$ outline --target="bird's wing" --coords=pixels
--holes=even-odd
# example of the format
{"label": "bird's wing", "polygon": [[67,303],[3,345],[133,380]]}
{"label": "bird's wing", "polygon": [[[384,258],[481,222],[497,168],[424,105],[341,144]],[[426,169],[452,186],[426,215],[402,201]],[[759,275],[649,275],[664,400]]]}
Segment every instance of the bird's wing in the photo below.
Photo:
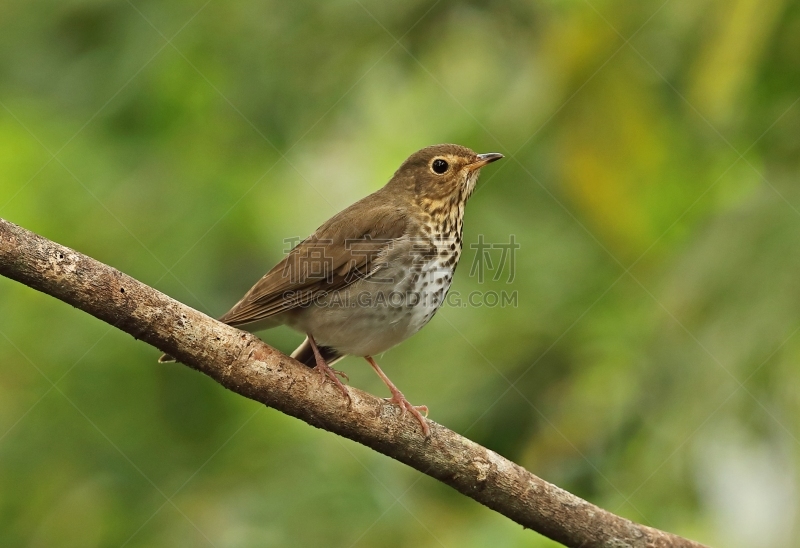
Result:
{"label": "bird's wing", "polygon": [[308,304],[321,294],[341,289],[362,278],[369,276],[381,263],[393,246],[393,242],[404,234],[406,229],[406,215],[395,206],[370,207],[368,216],[358,203],[330,219],[313,234],[290,251],[287,256],[257,282],[237,304],[219,319],[231,325],[239,326],[263,320],[282,312]]}

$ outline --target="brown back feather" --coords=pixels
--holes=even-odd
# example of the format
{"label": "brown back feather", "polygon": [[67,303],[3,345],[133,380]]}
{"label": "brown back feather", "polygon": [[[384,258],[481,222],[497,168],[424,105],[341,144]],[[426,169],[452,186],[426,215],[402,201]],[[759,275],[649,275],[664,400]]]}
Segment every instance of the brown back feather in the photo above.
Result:
{"label": "brown back feather", "polygon": [[236,326],[260,321],[285,311],[308,304],[320,294],[341,289],[370,274],[391,246],[391,241],[405,234],[407,221],[406,213],[394,204],[387,194],[379,190],[337,214],[316,230],[313,234],[290,251],[287,256],[257,282],[235,306],[219,319],[223,322]]}

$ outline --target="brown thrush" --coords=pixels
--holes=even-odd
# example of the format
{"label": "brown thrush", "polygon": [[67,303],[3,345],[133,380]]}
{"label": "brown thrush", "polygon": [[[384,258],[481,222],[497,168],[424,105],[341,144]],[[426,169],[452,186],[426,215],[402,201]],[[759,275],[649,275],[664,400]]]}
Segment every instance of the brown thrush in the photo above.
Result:
{"label": "brown thrush", "polygon": [[[307,339],[291,354],[294,359],[317,369],[338,386],[348,400],[349,394],[330,365],[347,355],[364,356],[393,394],[388,401],[399,405],[402,413],[411,412],[419,422],[425,435],[429,436],[429,428],[420,412],[428,408],[412,406],[371,357],[398,344],[418,331],[431,319],[445,298],[461,253],[464,206],[474,189],[482,166],[504,157],[498,153],[478,154],[460,145],[442,144],[425,148],[411,155],[400,167],[384,187],[338,213],[290,251],[287,256],[258,281],[235,306],[220,318],[221,322],[253,332],[285,324],[305,334]],[[170,356],[164,354],[159,361],[173,361]]]}

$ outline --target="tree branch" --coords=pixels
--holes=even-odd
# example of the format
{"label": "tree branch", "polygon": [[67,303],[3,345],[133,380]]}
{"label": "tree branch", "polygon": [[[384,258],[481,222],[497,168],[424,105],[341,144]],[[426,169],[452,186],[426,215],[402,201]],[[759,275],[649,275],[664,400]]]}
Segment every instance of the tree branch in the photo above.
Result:
{"label": "tree branch", "polygon": [[48,240],[0,218],[0,274],[66,302],[176,357],[180,361],[212,378],[230,390],[318,427],[358,442],[429,475],[520,524],[569,547],[687,547],[700,548],[701,544],[624,519],[581,499],[541,479],[511,461],[433,422],[430,439],[423,438],[418,423],[409,415],[401,421],[397,407],[386,403],[381,399],[351,387],[352,405],[348,408],[345,398],[329,383],[321,383],[317,373],[277,351],[254,336],[221,323],[100,262]]}

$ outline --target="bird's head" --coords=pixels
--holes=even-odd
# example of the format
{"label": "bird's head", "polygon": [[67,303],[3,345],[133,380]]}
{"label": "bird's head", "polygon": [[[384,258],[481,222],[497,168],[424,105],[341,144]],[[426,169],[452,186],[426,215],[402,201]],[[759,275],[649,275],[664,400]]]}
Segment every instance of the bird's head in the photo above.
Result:
{"label": "bird's head", "polygon": [[392,179],[392,183],[400,185],[412,192],[419,204],[429,210],[465,202],[474,190],[481,168],[489,163],[504,158],[502,154],[496,153],[478,154],[468,148],[453,144],[441,144],[424,148],[411,155],[399,168]]}

